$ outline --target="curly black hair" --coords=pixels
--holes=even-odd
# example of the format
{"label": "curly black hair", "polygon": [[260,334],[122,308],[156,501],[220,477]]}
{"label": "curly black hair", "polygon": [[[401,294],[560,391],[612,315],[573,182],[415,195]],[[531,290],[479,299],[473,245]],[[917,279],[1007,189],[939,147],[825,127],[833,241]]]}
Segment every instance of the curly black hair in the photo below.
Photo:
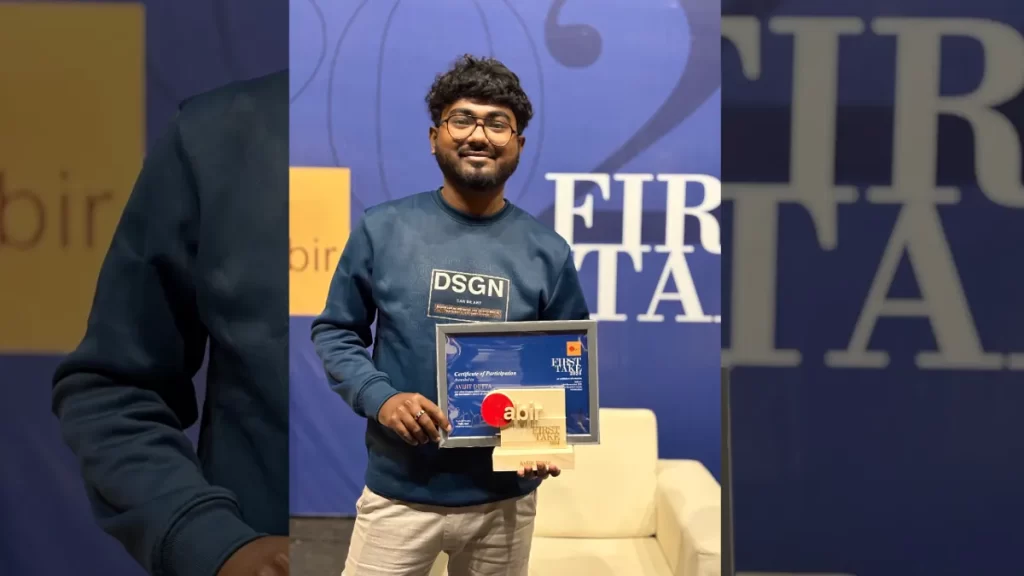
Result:
{"label": "curly black hair", "polygon": [[432,120],[435,126],[440,125],[442,112],[458,99],[467,99],[478,100],[489,104],[505,106],[512,110],[517,122],[517,133],[522,134],[533,115],[533,109],[528,97],[521,87],[518,76],[497,59],[491,58],[481,58],[466,54],[458,59],[447,72],[437,75],[425,99]]}

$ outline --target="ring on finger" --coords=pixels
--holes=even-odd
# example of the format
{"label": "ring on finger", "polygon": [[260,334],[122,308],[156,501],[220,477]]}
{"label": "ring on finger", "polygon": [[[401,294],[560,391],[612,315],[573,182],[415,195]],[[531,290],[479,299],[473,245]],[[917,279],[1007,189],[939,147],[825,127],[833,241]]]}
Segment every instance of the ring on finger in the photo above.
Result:
{"label": "ring on finger", "polygon": [[425,414],[426,410],[425,409],[421,409],[413,416],[414,420],[418,420],[421,416]]}

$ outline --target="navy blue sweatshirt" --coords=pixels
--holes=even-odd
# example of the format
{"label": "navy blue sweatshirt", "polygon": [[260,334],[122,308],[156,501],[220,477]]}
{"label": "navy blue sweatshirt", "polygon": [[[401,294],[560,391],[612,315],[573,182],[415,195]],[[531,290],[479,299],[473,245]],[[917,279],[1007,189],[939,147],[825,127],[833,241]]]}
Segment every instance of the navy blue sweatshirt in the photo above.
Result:
{"label": "navy blue sweatshirt", "polygon": [[[480,320],[497,321],[576,320],[590,317],[568,244],[552,230],[509,202],[493,217],[471,217],[452,208],[436,190],[381,204],[366,211],[348,240],[331,283],[325,310],[312,324],[312,337],[332,387],[360,415],[367,418],[366,441],[368,452],[367,487],[380,495],[409,502],[447,506],[474,505],[529,494],[539,482],[521,479],[514,473],[493,473],[490,448],[440,448],[434,443],[412,447],[375,419],[383,402],[399,392],[416,392],[437,403],[435,329],[437,323]],[[496,280],[509,287],[501,296],[495,296],[474,310],[458,306],[450,289]],[[377,321],[372,359],[367,349],[371,342],[371,323]]]}
{"label": "navy blue sweatshirt", "polygon": [[[87,329],[81,344],[60,365],[54,377],[53,404],[64,438],[78,458],[92,506],[102,528],[116,538],[149,573],[168,576],[213,576],[229,555],[260,534],[287,535],[288,525],[288,160],[288,78],[285,72],[225,87],[186,101],[169,129],[149,152],[116,230],[100,274]],[[209,356],[198,455],[183,431],[199,418],[192,379],[201,366],[207,346]]]}

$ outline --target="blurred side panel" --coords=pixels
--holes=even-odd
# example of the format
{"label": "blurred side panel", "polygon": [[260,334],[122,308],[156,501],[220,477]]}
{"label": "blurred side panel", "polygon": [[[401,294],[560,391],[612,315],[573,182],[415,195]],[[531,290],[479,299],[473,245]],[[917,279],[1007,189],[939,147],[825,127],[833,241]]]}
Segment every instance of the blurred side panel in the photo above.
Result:
{"label": "blurred side panel", "polygon": [[722,365],[721,372],[722,400],[722,470],[721,475],[722,497],[722,574],[731,575],[735,574],[733,511],[733,496],[731,422],[731,398],[730,368]]}
{"label": "blurred side panel", "polygon": [[901,0],[891,1],[727,1],[723,21],[723,153],[726,320],[722,355],[732,367],[731,404],[736,567],[740,573],[829,574],[881,576],[1019,573],[1024,462],[1018,456],[1024,431],[1018,408],[1024,403],[1022,273],[1015,254],[1024,224],[1024,187],[1021,183],[1021,129],[1024,122],[1024,14],[1017,4],[992,0],[970,2]]}
{"label": "blurred side panel", "polygon": [[[287,5],[286,1],[208,0],[142,1],[0,2],[0,463],[0,575],[73,574],[80,576],[140,576],[142,571],[117,542],[98,529],[86,497],[78,464],[66,446],[51,410],[51,382],[56,365],[82,338],[95,290],[99,268],[148,148],[164,133],[183,99],[232,82],[287,68]],[[195,378],[199,405],[205,396],[205,369]],[[198,426],[187,431],[194,442]]]}

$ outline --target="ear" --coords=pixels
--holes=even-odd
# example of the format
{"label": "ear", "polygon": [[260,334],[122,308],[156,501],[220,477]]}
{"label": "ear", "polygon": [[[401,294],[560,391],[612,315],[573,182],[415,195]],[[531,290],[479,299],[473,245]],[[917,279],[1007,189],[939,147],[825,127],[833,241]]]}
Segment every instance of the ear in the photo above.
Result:
{"label": "ear", "polygon": [[525,140],[526,142],[525,136],[520,135],[517,137],[520,151],[522,151],[525,145]]}
{"label": "ear", "polygon": [[430,145],[430,152],[432,155],[436,154],[436,150],[438,130],[434,125],[429,128],[428,134]]}

